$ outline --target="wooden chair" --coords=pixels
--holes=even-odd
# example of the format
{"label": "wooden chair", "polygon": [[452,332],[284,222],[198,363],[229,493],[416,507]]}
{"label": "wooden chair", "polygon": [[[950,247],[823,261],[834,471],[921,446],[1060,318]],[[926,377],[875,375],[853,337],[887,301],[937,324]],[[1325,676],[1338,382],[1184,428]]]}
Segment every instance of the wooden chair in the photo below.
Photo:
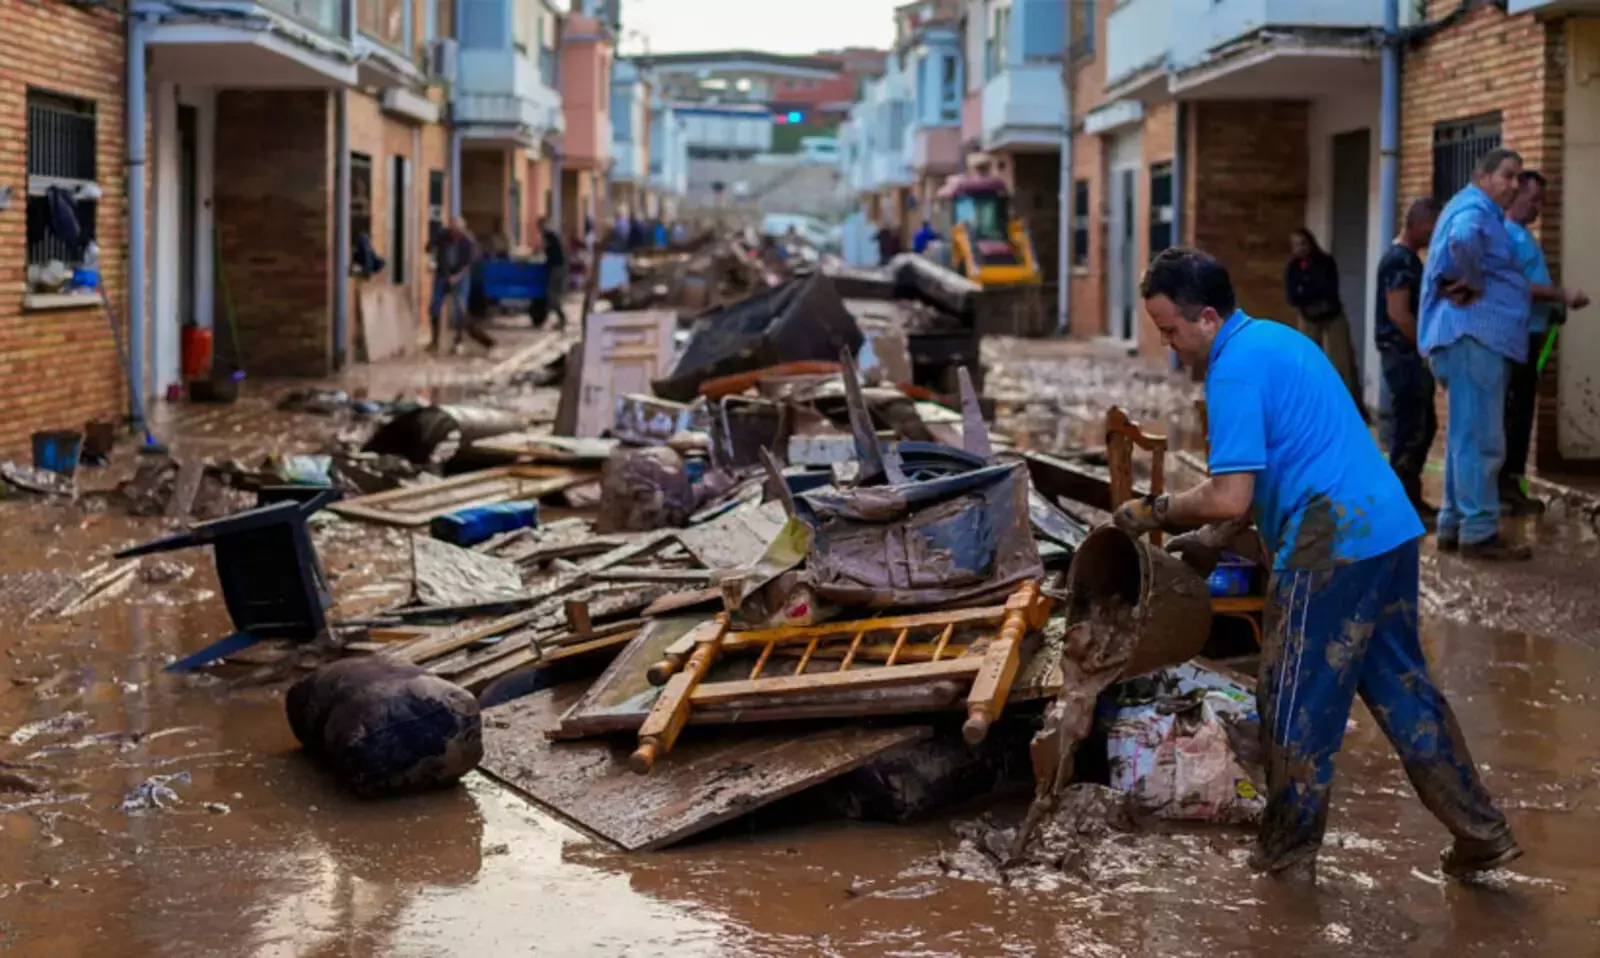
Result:
{"label": "wooden chair", "polygon": [[[1110,476],[1109,484],[1113,507],[1134,497],[1133,452],[1135,446],[1150,452],[1152,457],[1150,487],[1151,494],[1160,496],[1164,491],[1165,463],[1168,442],[1166,436],[1147,432],[1119,407],[1111,407],[1106,418],[1107,459]],[[1250,595],[1212,598],[1212,614],[1242,619],[1248,623],[1258,647],[1262,644],[1261,622],[1264,614],[1265,595]],[[1202,435],[1207,435],[1206,407],[1203,399],[1196,402],[1196,409],[1200,419]],[[1160,531],[1151,534],[1151,541],[1158,546],[1163,542]]]}

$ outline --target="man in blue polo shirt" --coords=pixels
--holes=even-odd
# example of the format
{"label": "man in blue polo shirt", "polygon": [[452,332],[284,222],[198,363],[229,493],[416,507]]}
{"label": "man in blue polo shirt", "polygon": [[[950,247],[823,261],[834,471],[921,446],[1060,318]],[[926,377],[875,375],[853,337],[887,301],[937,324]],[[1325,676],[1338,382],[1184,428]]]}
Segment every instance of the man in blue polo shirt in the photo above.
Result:
{"label": "man in blue polo shirt", "polygon": [[1273,559],[1258,695],[1269,797],[1252,865],[1275,875],[1314,881],[1316,856],[1325,830],[1334,763],[1358,691],[1398,752],[1421,799],[1456,838],[1441,860],[1445,871],[1459,877],[1503,865],[1521,854],[1506,822],[1484,789],[1452,713],[1428,674],[1418,634],[1419,541],[1424,529],[1401,483],[1375,445],[1339,373],[1311,340],[1284,324],[1253,319],[1239,310],[1226,268],[1202,251],[1178,248],[1160,253],[1141,280],[1141,297],[1163,340],[1205,385],[1209,429],[1211,478],[1184,493],[1134,500],[1118,508],[1116,523],[1130,533],[1208,527],[1173,541],[1169,548],[1202,567],[1214,566],[1217,546],[1251,514]]}

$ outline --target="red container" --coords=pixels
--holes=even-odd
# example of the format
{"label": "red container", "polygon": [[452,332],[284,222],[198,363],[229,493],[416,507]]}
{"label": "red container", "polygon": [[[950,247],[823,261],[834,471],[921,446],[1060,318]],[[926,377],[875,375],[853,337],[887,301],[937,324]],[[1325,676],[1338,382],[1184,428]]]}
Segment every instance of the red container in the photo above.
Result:
{"label": "red container", "polygon": [[193,325],[183,327],[181,342],[181,361],[183,377],[186,381],[201,378],[208,373],[212,362],[213,340],[212,330]]}

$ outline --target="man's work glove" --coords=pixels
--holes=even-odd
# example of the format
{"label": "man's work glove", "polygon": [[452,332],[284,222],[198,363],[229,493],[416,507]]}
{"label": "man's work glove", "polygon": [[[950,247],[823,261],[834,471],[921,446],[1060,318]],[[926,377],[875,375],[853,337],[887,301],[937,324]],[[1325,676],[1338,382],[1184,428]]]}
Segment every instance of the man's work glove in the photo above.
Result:
{"label": "man's work glove", "polygon": [[1174,538],[1165,545],[1166,551],[1177,556],[1202,576],[1208,577],[1217,568],[1225,551],[1230,551],[1253,562],[1261,563],[1266,558],[1259,538],[1248,516],[1237,519],[1212,524]]}
{"label": "man's work glove", "polygon": [[1170,497],[1164,494],[1159,496],[1146,496],[1123,503],[1114,513],[1113,520],[1117,527],[1132,536],[1138,536],[1163,529],[1166,525],[1167,515],[1170,505]]}
{"label": "man's work glove", "polygon": [[1201,529],[1175,537],[1165,544],[1165,548],[1167,552],[1176,556],[1203,577],[1209,577],[1221,562],[1223,548],[1214,535],[1214,527],[1208,526]]}

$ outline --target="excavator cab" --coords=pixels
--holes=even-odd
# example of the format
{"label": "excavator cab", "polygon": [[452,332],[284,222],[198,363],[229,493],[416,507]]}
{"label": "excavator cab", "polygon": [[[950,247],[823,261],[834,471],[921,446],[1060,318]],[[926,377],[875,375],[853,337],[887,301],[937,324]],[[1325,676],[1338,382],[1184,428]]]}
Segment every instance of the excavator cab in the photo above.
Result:
{"label": "excavator cab", "polygon": [[953,266],[982,287],[1039,285],[1041,276],[1031,243],[1021,222],[1012,218],[1010,197],[1003,180],[994,177],[959,175],[950,179],[938,196],[950,203],[953,225],[951,230]]}

